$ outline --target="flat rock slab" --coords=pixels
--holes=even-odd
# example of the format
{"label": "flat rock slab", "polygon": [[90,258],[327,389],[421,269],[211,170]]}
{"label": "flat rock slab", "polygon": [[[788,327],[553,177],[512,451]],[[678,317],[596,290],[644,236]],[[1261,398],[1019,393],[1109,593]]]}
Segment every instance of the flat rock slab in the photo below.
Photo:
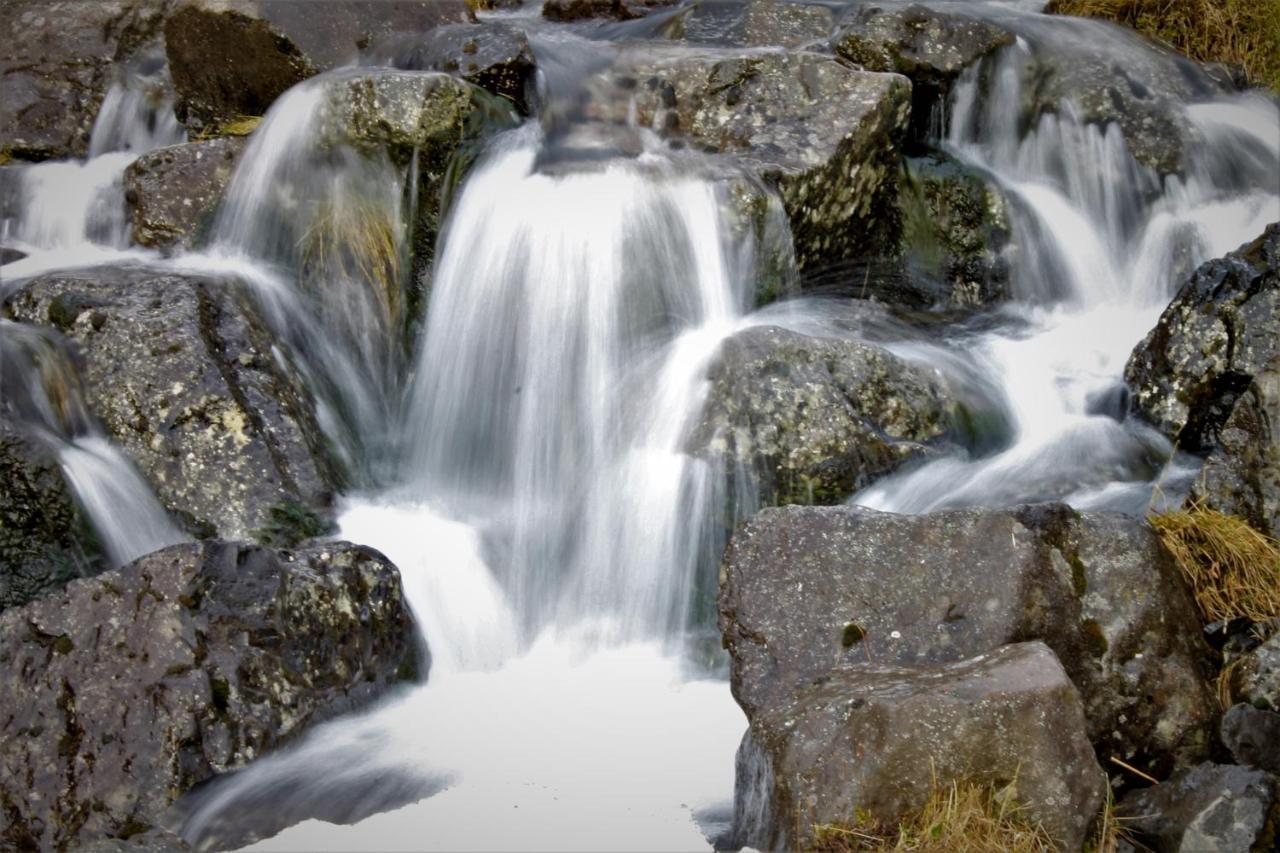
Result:
{"label": "flat rock slab", "polygon": [[[1042,642],[1011,645],[974,658],[943,666],[907,668],[865,663],[839,667],[754,718],[742,751],[758,750],[763,766],[739,781],[739,808],[766,802],[767,820],[742,842],[766,850],[805,849],[814,825],[854,822],[860,814],[890,825],[922,808],[934,789],[959,781],[1002,788],[1015,782],[1017,799],[1065,850],[1079,850],[1101,804],[1106,783],[1087,736],[1083,709],[1077,692],[1054,655]],[[749,756],[740,754],[740,768],[752,769]]]}
{"label": "flat rock slab", "polygon": [[323,543],[298,551],[274,551],[251,545],[211,541],[163,549],[118,570],[70,584],[62,591],[0,615],[0,808],[7,818],[0,840],[18,849],[59,849],[96,838],[134,835],[148,830],[180,795],[211,776],[245,764],[297,734],[309,724],[365,703],[394,683],[413,650],[411,621],[396,568],[374,550],[343,543]]}

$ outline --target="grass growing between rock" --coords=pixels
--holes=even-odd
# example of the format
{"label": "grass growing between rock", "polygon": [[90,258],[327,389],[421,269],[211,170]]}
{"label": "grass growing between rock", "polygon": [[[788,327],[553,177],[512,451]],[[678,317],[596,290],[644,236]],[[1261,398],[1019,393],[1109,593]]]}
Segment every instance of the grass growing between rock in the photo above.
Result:
{"label": "grass growing between rock", "polygon": [[1048,9],[1058,14],[1104,18],[1126,25],[1165,42],[1180,52],[1200,61],[1217,61],[1243,67],[1251,80],[1280,90],[1280,0],[1055,0]]}
{"label": "grass growing between rock", "polygon": [[1280,614],[1280,543],[1255,530],[1242,519],[1197,505],[1185,509],[1151,516],[1150,521],[1192,588],[1194,596],[1207,623],[1244,617],[1255,622],[1261,622]]}
{"label": "grass growing between rock", "polygon": [[333,282],[356,281],[366,284],[387,328],[396,328],[403,310],[402,255],[399,228],[392,213],[372,202],[325,205],[317,212],[299,243],[304,279]]}

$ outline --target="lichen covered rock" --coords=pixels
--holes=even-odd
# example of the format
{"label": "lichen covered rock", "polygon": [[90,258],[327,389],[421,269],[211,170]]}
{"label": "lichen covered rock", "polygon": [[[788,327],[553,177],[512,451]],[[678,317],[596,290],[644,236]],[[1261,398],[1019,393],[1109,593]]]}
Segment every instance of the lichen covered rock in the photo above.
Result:
{"label": "lichen covered rock", "polygon": [[181,275],[135,267],[109,267],[50,274],[30,281],[10,297],[4,308],[17,319],[61,330],[83,355],[82,379],[86,404],[108,433],[129,454],[164,506],[193,520],[192,528],[231,538],[248,538],[269,519],[270,506],[286,500],[324,506],[340,481],[316,422],[313,401],[235,281]]}
{"label": "lichen covered rock", "polygon": [[1154,328],[1135,349],[1126,366],[1125,375],[1136,411],[1185,451],[1208,451],[1216,445],[1219,432],[1250,384],[1280,352],[1280,224],[1273,224],[1256,240],[1233,253],[1202,265],[1181,288]]}
{"label": "lichen covered rock", "polygon": [[227,137],[166,147],[142,155],[126,169],[124,179],[125,194],[134,242],[145,246],[190,248],[201,237],[216,209],[246,143],[243,137]]}
{"label": "lichen covered rock", "polygon": [[205,779],[243,765],[296,736],[310,724],[364,704],[394,684],[413,647],[411,622],[396,568],[375,551],[345,543],[326,543],[295,552],[276,552],[244,544],[209,542],[171,547],[142,558],[124,568],[71,584],[61,592],[0,615],[0,811],[6,816],[0,839],[13,849],[61,849],[97,838],[132,836],[149,830],[177,797]]}
{"label": "lichen covered rock", "polygon": [[732,660],[732,688],[749,718],[835,667],[868,661],[901,667],[955,662],[1016,642],[1040,638],[1055,652],[1083,697],[1090,736],[1102,756],[1115,755],[1156,775],[1177,764],[1205,757],[1219,713],[1208,685],[1210,670],[1197,613],[1178,571],[1147,524],[1119,514],[1077,513],[1062,505],[1049,504],[1010,510],[956,510],[921,516],[902,516],[853,507],[788,507],[763,510],[736,532],[722,563],[719,604],[720,626]]}
{"label": "lichen covered rock", "polygon": [[1178,773],[1159,785],[1133,792],[1122,800],[1117,809],[1125,827],[1141,841],[1159,850],[1205,853],[1241,853],[1274,849],[1277,813],[1277,780],[1266,772],[1234,766],[1205,763]]}
{"label": "lichen covered rock", "polygon": [[[816,825],[849,823],[860,817],[892,825],[922,808],[933,790],[960,781],[1010,790],[1031,820],[1041,823],[1063,850],[1079,850],[1104,798],[1105,778],[1089,744],[1079,695],[1052,652],[1040,642],[1012,645],[953,664],[912,668],[865,662],[841,666],[797,690],[791,697],[755,715],[739,755],[738,826],[745,836],[736,840],[760,850],[808,849]],[[768,819],[753,826],[747,808],[763,803]]]}
{"label": "lichen covered rock", "polygon": [[944,442],[950,430],[950,402],[939,378],[873,345],[848,340],[812,337],[770,326],[752,327],[727,339],[709,373],[711,386],[700,422],[690,442],[695,451],[721,460],[732,479],[745,475],[748,481],[735,480],[735,487],[755,490],[761,504],[829,504],[838,502],[908,460],[930,453],[930,445]]}
{"label": "lichen covered rock", "polygon": [[825,40],[834,26],[835,16],[830,6],[819,3],[805,3],[788,0],[699,0],[689,4],[665,24],[662,31],[666,37],[690,42],[732,46],[764,46],[797,47]]}

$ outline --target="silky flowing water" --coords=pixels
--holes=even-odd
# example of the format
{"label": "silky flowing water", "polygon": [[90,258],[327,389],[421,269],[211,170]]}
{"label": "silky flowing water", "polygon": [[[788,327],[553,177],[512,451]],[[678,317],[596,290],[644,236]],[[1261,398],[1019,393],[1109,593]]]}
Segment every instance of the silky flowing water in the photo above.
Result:
{"label": "silky flowing water", "polygon": [[[295,744],[205,788],[184,803],[183,835],[200,845],[257,843],[257,849],[697,849],[725,836],[732,811],[735,753],[746,722],[730,695],[714,637],[713,599],[725,496],[720,472],[684,449],[707,392],[706,371],[727,335],[763,322],[821,334],[849,334],[834,302],[800,296],[751,312],[762,247],[729,223],[724,173],[636,128],[641,154],[564,155],[534,122],[493,139],[456,193],[440,233],[425,324],[406,350],[349,287],[301,294],[280,197],[339,206],[352,194],[379,199],[389,217],[402,217],[407,176],[386,161],[353,155],[310,168],[309,129],[322,106],[321,78],[284,94],[256,133],[231,184],[211,241],[200,253],[162,259],[127,245],[120,213],[118,170],[143,148],[169,140],[174,129],[158,126],[146,142],[119,116],[142,108],[122,90],[99,122],[106,142],[90,161],[32,166],[20,176],[22,202],[5,238],[32,256],[0,269],[10,284],[57,264],[126,260],[238,275],[252,286],[277,332],[299,352],[327,429],[361,484],[341,500],[338,537],[380,548],[398,566],[430,660],[429,678],[364,712],[320,725]],[[997,410],[1009,433],[995,447],[956,453],[882,479],[850,501],[898,513],[1051,499],[1140,513],[1161,494],[1176,494],[1195,469],[1157,434],[1114,413],[1124,362],[1195,264],[1237,248],[1279,217],[1280,109],[1263,96],[1219,96],[1185,106],[1185,120],[1200,133],[1181,178],[1161,178],[1132,158],[1118,130],[1082,123],[1068,100],[1027,129],[1014,120],[1033,63],[1073,62],[1072,51],[1101,39],[1137,73],[1162,59],[1114,29],[1020,12],[1036,3],[971,5],[1013,27],[1022,37],[961,78],[939,118],[936,146],[994,179],[1011,201],[1013,301],[976,322],[959,322],[940,335],[879,335],[877,342],[939,371],[959,396]],[[63,427],[65,472],[108,543],[160,511],[131,468],[91,426]],[[562,83],[611,60],[613,43],[536,37],[548,111]],[[615,42],[646,31],[642,22],[599,30]],[[108,546],[121,561],[147,545],[134,541]],[[147,534],[171,542],[171,529]]]}

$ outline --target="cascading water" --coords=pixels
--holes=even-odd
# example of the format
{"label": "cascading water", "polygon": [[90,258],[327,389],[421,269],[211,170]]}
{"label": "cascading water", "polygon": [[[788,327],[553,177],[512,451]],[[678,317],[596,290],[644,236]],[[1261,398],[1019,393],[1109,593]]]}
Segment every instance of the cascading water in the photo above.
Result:
{"label": "cascading water", "polygon": [[[1009,323],[998,330],[960,336],[948,344],[981,365],[1008,404],[1014,438],[1001,452],[979,458],[953,455],[882,480],[852,498],[852,502],[883,510],[916,513],[967,505],[996,506],[1058,498],[1074,505],[1142,513],[1152,500],[1180,499],[1196,469],[1141,423],[1117,419],[1105,402],[1123,395],[1122,370],[1131,350],[1151,328],[1183,278],[1201,262],[1233,250],[1280,217],[1280,196],[1275,187],[1275,163],[1280,161],[1280,110],[1274,101],[1254,95],[1223,97],[1186,107],[1187,120],[1212,144],[1197,144],[1185,154],[1185,177],[1161,177],[1132,157],[1117,125],[1085,124],[1069,99],[1024,134],[1018,123],[1039,63],[1073,60],[1053,57],[1067,40],[1101,32],[1109,49],[1134,53],[1136,67],[1160,61],[1091,22],[1062,21],[1046,32],[1042,19],[1016,17],[1011,23],[1033,22],[1029,36],[963,76],[952,95],[948,134],[938,144],[958,159],[991,175],[1013,202],[1016,253],[1009,278],[1015,301],[1003,312]],[[937,364],[938,347],[904,343],[895,347],[903,356]]]}

